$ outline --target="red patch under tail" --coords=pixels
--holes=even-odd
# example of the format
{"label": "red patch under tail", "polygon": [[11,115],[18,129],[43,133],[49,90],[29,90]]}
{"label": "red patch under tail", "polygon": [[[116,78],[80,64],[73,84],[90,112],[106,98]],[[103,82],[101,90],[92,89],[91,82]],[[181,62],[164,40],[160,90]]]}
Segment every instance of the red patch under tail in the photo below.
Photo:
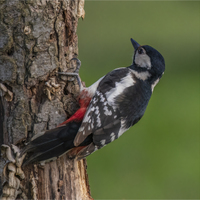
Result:
{"label": "red patch under tail", "polygon": [[62,123],[57,126],[61,126],[65,124],[66,124],[71,121],[82,121],[83,119],[88,106],[91,100],[91,99],[88,94],[88,92],[84,90],[85,91],[82,91],[79,97],[79,102],[80,108],[68,119]]}

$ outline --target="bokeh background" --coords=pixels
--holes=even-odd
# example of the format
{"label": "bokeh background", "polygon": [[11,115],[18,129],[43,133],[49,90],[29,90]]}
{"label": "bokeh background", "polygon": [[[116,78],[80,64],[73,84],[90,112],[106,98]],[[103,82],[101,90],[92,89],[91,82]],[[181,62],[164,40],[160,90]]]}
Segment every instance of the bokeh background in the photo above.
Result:
{"label": "bokeh background", "polygon": [[117,1],[86,1],[85,6],[86,15],[84,21],[80,20],[78,26],[79,48],[79,58],[82,62],[80,73],[82,80],[89,86],[101,77],[115,68],[129,66],[132,61],[133,48],[130,41],[131,37],[142,45],[147,44],[155,48],[163,54],[166,64],[166,70],[163,77],[155,89],[144,116],[141,121],[124,134],[119,139],[93,154],[87,158],[88,164],[88,171],[92,195],[96,199],[200,199],[200,193],[200,100],[200,2],[179,2]]}

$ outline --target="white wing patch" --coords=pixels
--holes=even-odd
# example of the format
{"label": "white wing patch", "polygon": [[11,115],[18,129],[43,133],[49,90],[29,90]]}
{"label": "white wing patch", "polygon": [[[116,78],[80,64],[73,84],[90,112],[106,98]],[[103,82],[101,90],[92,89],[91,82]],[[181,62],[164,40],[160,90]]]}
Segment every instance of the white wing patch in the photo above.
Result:
{"label": "white wing patch", "polygon": [[116,86],[109,91],[105,93],[108,101],[112,106],[114,106],[113,108],[115,108],[114,102],[114,99],[124,91],[124,89],[125,89],[131,86],[135,83],[132,76],[130,72],[129,73],[126,77],[122,78],[120,82],[116,82],[115,85]]}

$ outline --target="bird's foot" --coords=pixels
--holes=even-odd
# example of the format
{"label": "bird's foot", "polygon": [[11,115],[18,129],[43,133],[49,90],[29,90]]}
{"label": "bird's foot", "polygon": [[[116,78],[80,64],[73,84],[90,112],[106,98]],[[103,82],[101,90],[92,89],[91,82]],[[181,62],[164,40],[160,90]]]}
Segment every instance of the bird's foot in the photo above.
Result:
{"label": "bird's foot", "polygon": [[[76,58],[72,58],[70,61],[70,62],[74,60],[76,61],[76,66],[77,64],[76,69],[74,72],[58,72],[58,74],[66,76],[75,76],[77,79],[80,90],[81,91],[83,87],[82,82],[81,84],[81,80],[79,74],[79,70],[81,66],[81,62],[80,60]],[[70,79],[67,80],[69,81],[74,81],[74,78]]]}

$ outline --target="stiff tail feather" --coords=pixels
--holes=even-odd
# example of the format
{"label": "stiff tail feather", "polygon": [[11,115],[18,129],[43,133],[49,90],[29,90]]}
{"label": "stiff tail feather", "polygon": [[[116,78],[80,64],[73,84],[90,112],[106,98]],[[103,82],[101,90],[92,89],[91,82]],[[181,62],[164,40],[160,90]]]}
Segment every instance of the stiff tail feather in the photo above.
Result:
{"label": "stiff tail feather", "polygon": [[58,127],[54,129],[48,131],[44,134],[38,137],[29,143],[21,152],[21,156],[26,153],[27,154],[24,160],[23,165],[26,165],[30,163],[43,161],[48,160],[55,157],[58,157],[74,147],[74,146],[73,142],[76,135],[81,124],[81,122],[70,122],[64,126]]}

